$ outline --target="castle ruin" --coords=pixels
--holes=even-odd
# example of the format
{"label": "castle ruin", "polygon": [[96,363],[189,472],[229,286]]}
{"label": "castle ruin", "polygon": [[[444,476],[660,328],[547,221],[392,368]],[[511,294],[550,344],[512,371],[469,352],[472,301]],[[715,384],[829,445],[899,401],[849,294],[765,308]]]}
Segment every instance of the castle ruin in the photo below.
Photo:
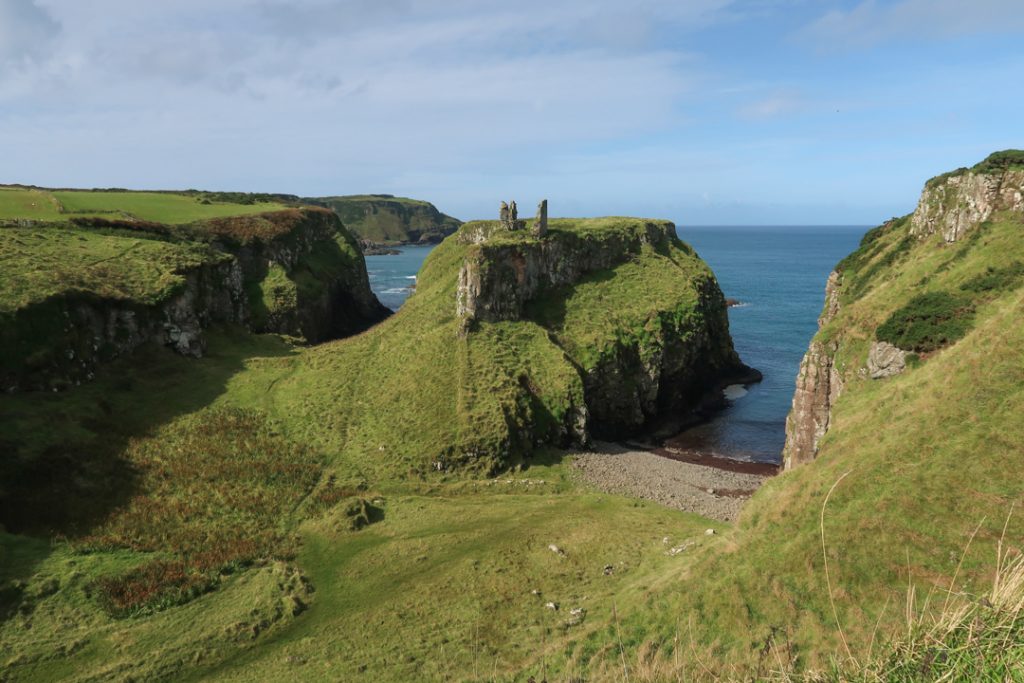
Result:
{"label": "castle ruin", "polygon": [[[510,231],[526,230],[526,221],[518,219],[517,203],[513,200],[509,203],[501,202],[499,213],[499,220],[503,228]],[[546,199],[538,204],[537,214],[531,228],[531,234],[535,237],[542,237],[547,234],[548,226],[548,203]]]}

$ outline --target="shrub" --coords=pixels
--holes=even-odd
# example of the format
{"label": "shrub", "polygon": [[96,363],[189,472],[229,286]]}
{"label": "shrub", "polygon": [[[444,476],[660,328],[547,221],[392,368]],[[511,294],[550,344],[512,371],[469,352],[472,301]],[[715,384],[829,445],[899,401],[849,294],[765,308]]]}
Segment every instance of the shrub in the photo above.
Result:
{"label": "shrub", "polygon": [[917,296],[906,305],[893,313],[876,331],[876,338],[905,350],[923,353],[933,351],[951,344],[963,337],[970,329],[973,323],[974,307],[968,299],[946,292],[933,292]]}
{"label": "shrub", "polygon": [[960,290],[980,294],[994,292],[1000,292],[1014,289],[1024,281],[1024,263],[1016,262],[1007,267],[998,269],[990,267],[984,272],[961,285]]}
{"label": "shrub", "polygon": [[148,438],[133,439],[122,455],[138,474],[138,493],[91,534],[75,542],[81,551],[125,549],[143,553],[164,553],[167,557],[117,575],[102,577],[93,584],[98,602],[114,616],[137,614],[179,604],[216,587],[219,575],[264,559],[291,556],[294,545],[288,533],[288,517],[313,489],[323,468],[320,458],[303,446],[282,438],[258,411],[216,408],[176,421]]}

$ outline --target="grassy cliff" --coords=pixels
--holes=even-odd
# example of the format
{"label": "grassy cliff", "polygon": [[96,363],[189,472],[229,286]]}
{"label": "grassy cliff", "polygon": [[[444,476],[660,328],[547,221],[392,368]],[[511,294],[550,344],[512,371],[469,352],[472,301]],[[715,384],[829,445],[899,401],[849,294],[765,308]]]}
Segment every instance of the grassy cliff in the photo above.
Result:
{"label": "grassy cliff", "polygon": [[335,211],[344,224],[361,240],[384,245],[411,244],[431,244],[438,243],[459,228],[461,222],[453,217],[443,214],[428,202],[388,195],[355,195],[351,196],[323,197],[311,200]]}

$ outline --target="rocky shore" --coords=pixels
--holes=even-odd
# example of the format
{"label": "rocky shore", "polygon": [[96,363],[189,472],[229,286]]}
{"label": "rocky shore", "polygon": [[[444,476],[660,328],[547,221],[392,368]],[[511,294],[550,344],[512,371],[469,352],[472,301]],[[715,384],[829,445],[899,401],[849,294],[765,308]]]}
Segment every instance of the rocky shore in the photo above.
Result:
{"label": "rocky shore", "polygon": [[778,468],[768,465],[727,460],[671,448],[647,449],[631,444],[623,445],[606,442],[595,442],[593,450],[576,454],[573,459],[573,466],[583,480],[603,492],[631,496],[651,500],[668,507],[722,521],[735,520],[746,501]]}

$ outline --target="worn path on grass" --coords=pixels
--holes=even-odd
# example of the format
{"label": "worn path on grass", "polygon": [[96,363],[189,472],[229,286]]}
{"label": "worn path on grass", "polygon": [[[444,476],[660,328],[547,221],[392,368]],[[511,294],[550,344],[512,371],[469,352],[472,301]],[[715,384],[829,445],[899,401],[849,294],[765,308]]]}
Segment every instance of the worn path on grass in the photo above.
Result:
{"label": "worn path on grass", "polygon": [[605,442],[596,442],[593,451],[577,453],[573,458],[573,465],[580,473],[583,479],[601,491],[649,499],[669,507],[721,521],[733,521],[750,495],[773,473],[774,467],[737,463],[738,467],[730,467],[731,461],[722,462],[720,467],[699,456],[669,449],[647,450]]}

